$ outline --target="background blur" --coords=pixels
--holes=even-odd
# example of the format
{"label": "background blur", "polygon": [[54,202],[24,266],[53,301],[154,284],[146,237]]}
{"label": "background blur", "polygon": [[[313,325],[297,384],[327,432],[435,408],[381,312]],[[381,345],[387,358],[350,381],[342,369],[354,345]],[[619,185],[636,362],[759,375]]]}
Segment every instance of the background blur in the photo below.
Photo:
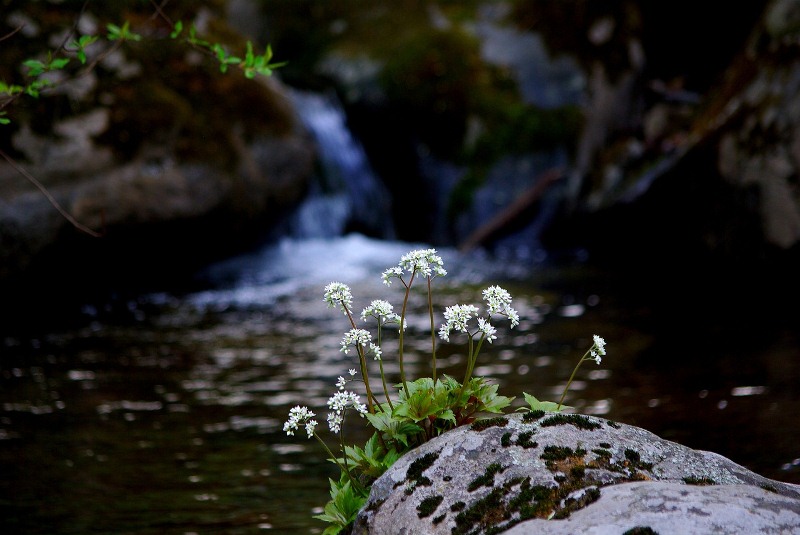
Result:
{"label": "background blur", "polygon": [[[0,131],[0,231],[0,513],[13,533],[183,533],[320,532],[325,525],[310,518],[327,499],[326,477],[335,475],[319,446],[280,431],[290,406],[307,404],[321,413],[336,380],[351,364],[337,349],[346,325],[321,302],[323,285],[335,279],[352,285],[357,309],[380,297],[398,303],[397,289],[380,285],[379,274],[412,248],[437,247],[450,274],[438,280],[440,309],[455,302],[479,302],[480,289],[495,282],[509,289],[523,318],[518,331],[502,332],[475,372],[497,379],[503,394],[554,399],[595,333],[608,340],[608,355],[599,367],[583,367],[567,401],[578,411],[631,423],[694,448],[713,450],[770,478],[800,483],[800,326],[798,273],[800,248],[800,1],[751,1],[732,10],[721,3],[611,1],[370,1],[240,0],[113,2],[0,0],[0,82],[25,84],[25,59],[75,55],[59,48],[69,34],[103,35],[107,24],[128,20],[143,39],[113,49],[100,42],[87,49],[92,69],[82,70],[74,59],[40,98],[0,99],[10,121]],[[248,38],[286,64],[271,77],[252,80],[168,36],[177,20],[195,24],[199,35],[242,55]],[[19,165],[41,182],[66,211],[103,237],[94,238],[74,228],[19,170]],[[462,369],[463,347],[442,344],[443,366],[454,375]],[[416,375],[428,373],[424,343],[412,350]],[[424,306],[410,328],[425,333]],[[367,438],[356,423],[348,431],[354,443]]]}

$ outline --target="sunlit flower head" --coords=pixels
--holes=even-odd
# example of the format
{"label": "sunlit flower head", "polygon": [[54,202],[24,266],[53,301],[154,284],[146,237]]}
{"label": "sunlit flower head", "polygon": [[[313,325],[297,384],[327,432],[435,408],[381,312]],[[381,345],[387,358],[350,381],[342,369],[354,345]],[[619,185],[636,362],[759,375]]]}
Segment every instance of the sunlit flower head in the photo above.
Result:
{"label": "sunlit flower head", "polygon": [[445,276],[447,273],[443,266],[443,262],[440,256],[437,255],[435,249],[421,249],[414,250],[402,256],[398,266],[410,274],[416,272],[425,277]]}
{"label": "sunlit flower head", "polygon": [[352,329],[343,336],[340,350],[346,354],[348,354],[350,346],[357,346],[368,347],[372,339],[371,335],[367,330],[361,329]]}
{"label": "sunlit flower head", "polygon": [[367,412],[367,407],[360,403],[360,398],[356,393],[348,391],[341,391],[333,394],[329,399],[327,403],[332,412],[329,413],[327,418],[330,430],[334,433],[338,433],[341,429],[341,424],[343,420],[345,411],[350,408],[354,409],[362,418]]}
{"label": "sunlit flower head", "polygon": [[282,428],[289,436],[292,436],[299,426],[305,424],[309,437],[313,436],[313,432],[316,422],[310,419],[316,415],[304,406],[296,406],[289,411],[289,418]]}
{"label": "sunlit flower head", "polygon": [[305,428],[309,439],[313,437],[314,436],[315,428],[317,425],[317,421],[315,420],[310,420],[305,424]]}
{"label": "sunlit flower head", "polygon": [[376,318],[381,326],[388,323],[400,323],[400,315],[393,313],[393,306],[388,301],[382,300],[373,300],[361,313],[361,318],[365,321],[370,317]]}
{"label": "sunlit flower head", "polygon": [[496,337],[496,328],[492,326],[490,322],[483,318],[478,318],[478,327],[479,331],[483,333],[486,339],[490,344]]}
{"label": "sunlit flower head", "polygon": [[512,298],[508,291],[498,286],[491,286],[483,290],[483,296],[487,304],[487,311],[490,316],[498,314],[504,315],[510,320],[511,328],[519,324],[519,316],[516,310],[511,307]]}
{"label": "sunlit flower head", "polygon": [[604,339],[597,335],[593,335],[593,345],[590,351],[590,355],[595,361],[599,365],[602,360],[601,356],[606,355],[605,347],[606,343]]}
{"label": "sunlit flower head", "polygon": [[439,336],[444,340],[449,342],[449,338],[450,332],[454,330],[464,332],[468,331],[467,323],[471,318],[476,316],[478,312],[478,308],[473,305],[453,305],[446,308],[444,312],[445,323],[441,327],[439,331]]}
{"label": "sunlit flower head", "polygon": [[325,287],[324,301],[328,304],[329,308],[339,306],[343,313],[347,314],[347,310],[352,306],[352,296],[350,288],[345,284],[338,282],[332,282]]}
{"label": "sunlit flower head", "polygon": [[601,337],[597,335],[593,335],[593,340],[594,346],[596,350],[599,355],[606,355],[605,347],[606,341]]}
{"label": "sunlit flower head", "polygon": [[392,282],[392,279],[396,278],[401,279],[403,272],[402,268],[398,267],[389,268],[382,273],[382,280],[385,285],[390,286]]}

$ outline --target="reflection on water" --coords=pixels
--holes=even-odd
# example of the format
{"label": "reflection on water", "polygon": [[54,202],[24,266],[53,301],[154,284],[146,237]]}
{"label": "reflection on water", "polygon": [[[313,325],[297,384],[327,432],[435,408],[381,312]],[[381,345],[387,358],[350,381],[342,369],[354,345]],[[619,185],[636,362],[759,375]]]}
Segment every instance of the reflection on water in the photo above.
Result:
{"label": "reflection on water", "polygon": [[[382,286],[378,274],[414,246],[353,236],[326,242],[286,242],[210,269],[208,290],[184,296],[148,295],[107,316],[89,309],[83,327],[32,338],[5,337],[0,364],[0,506],[6,533],[192,533],[321,532],[323,524],[310,518],[327,499],[326,478],[336,474],[317,442],[284,435],[281,428],[291,405],[306,404],[322,413],[337,378],[354,364],[338,350],[341,333],[348,328],[342,315],[326,308],[321,288],[333,279],[352,284],[356,309],[379,297],[399,305],[401,289]],[[529,392],[542,399],[557,399],[574,364],[597,333],[607,338],[609,353],[600,366],[583,364],[567,402],[577,410],[635,424],[693,447],[715,450],[768,476],[800,483],[800,435],[795,416],[800,408],[797,333],[778,328],[744,347],[714,343],[727,336],[723,326],[709,324],[710,341],[694,351],[688,342],[662,338],[647,320],[648,310],[634,307],[585,268],[572,277],[547,265],[531,267],[499,265],[477,257],[459,259],[455,251],[443,251],[449,277],[435,280],[441,304],[479,303],[482,286],[500,282],[511,291],[522,322],[512,333],[499,324],[498,341],[484,349],[475,373],[495,378],[507,396]],[[421,294],[415,297],[409,328],[421,335],[407,346],[413,376],[427,373],[426,312]],[[457,343],[439,346],[440,367],[460,378],[464,348]],[[385,369],[397,380],[391,339],[385,349]],[[347,429],[354,442],[367,438],[361,421]]]}

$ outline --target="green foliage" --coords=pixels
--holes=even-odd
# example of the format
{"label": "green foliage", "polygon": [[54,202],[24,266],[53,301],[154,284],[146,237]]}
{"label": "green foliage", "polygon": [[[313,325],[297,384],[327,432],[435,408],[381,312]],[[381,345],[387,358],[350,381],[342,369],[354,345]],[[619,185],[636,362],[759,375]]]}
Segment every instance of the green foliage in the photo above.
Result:
{"label": "green foliage", "polygon": [[130,21],[125,21],[122,27],[116,25],[111,23],[107,24],[107,39],[110,41],[141,41],[142,36],[130,30]]}
{"label": "green foliage", "polygon": [[[105,35],[81,35],[67,42],[62,49],[47,51],[46,59],[32,58],[24,59],[21,63],[26,80],[21,85],[0,80],[0,96],[8,97],[0,101],[0,110],[22,95],[27,95],[34,98],[40,97],[42,90],[60,83],[42,75],[57,71],[68,71],[72,64],[70,57],[58,57],[63,52],[74,54],[81,66],[88,63],[87,49],[90,45],[103,41],[107,46],[106,50],[99,52],[98,57],[102,56],[123,43],[140,42],[145,40],[143,35],[132,30],[130,19],[121,24],[107,23]],[[184,36],[184,22],[178,21],[172,25],[171,38],[182,41],[189,46],[201,49],[218,62],[220,71],[224,73],[231,67],[238,67],[246,78],[252,79],[257,75],[269,76],[285,63],[272,63],[273,50],[268,46],[263,54],[255,54],[251,40],[246,42],[246,53],[243,59],[229,52],[227,48],[220,43],[211,42],[200,37],[195,26],[191,25],[186,36]],[[10,123],[4,112],[0,112],[0,125],[6,125]],[[76,72],[67,72],[68,75],[76,75]],[[156,13],[164,16],[160,9]],[[65,82],[69,76],[62,78]]]}
{"label": "green foliage", "polygon": [[87,60],[86,51],[85,51],[88,46],[96,42],[99,38],[98,36],[82,35],[79,39],[71,41],[67,48],[75,52],[81,64],[86,64]]}
{"label": "green foliage", "polygon": [[366,501],[367,497],[353,490],[350,481],[343,481],[335,482],[329,478],[331,500],[325,505],[323,514],[313,516],[316,518],[332,524],[323,531],[323,535],[335,535],[341,531],[354,521],[359,511]]}
{"label": "green foliage", "polygon": [[541,410],[547,412],[558,412],[571,407],[561,406],[558,403],[538,400],[535,396],[523,392],[523,396],[528,404],[531,411]]}
{"label": "green foliage", "polygon": [[[387,471],[401,455],[395,448],[391,448],[387,451],[381,444],[378,433],[375,433],[367,442],[363,449],[356,446],[345,446],[345,452],[348,466],[353,468],[353,470],[369,478],[370,480],[375,479]],[[343,458],[338,461],[343,464],[345,460]]]}

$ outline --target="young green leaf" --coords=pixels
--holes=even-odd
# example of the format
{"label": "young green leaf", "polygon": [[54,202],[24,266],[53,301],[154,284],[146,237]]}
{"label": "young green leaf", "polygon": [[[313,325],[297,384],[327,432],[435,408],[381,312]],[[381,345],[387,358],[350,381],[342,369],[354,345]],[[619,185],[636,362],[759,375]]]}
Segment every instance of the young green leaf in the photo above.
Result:
{"label": "young green leaf", "polygon": [[175,23],[173,27],[173,31],[169,34],[172,39],[176,39],[182,33],[183,29],[183,24],[180,20]]}
{"label": "young green leaf", "polygon": [[523,392],[526,401],[529,405],[531,410],[542,410],[546,412],[559,412],[567,408],[571,408],[562,405],[559,411],[558,404],[554,402],[544,401],[540,401],[534,396]]}

